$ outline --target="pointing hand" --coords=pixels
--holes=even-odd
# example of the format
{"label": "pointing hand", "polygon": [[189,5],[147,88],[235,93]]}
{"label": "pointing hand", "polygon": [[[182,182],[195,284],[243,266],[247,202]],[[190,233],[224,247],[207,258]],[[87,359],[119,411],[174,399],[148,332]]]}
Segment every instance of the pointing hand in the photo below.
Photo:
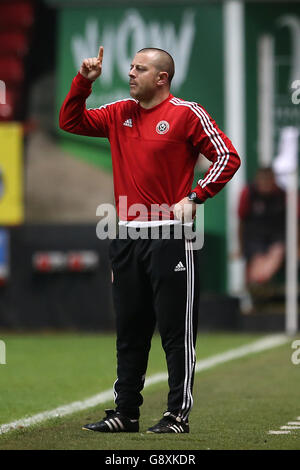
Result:
{"label": "pointing hand", "polygon": [[83,76],[91,81],[94,81],[101,75],[102,69],[103,53],[104,49],[102,45],[101,47],[100,45],[98,55],[97,57],[89,58],[84,59],[80,68],[80,72]]}

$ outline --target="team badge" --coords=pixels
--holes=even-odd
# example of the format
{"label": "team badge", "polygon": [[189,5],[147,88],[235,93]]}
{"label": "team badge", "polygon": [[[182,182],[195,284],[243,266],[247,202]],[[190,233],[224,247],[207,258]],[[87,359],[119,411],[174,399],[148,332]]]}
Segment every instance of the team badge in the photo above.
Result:
{"label": "team badge", "polygon": [[169,128],[170,127],[168,122],[166,121],[161,121],[157,124],[156,128],[156,132],[159,134],[166,134],[168,132]]}

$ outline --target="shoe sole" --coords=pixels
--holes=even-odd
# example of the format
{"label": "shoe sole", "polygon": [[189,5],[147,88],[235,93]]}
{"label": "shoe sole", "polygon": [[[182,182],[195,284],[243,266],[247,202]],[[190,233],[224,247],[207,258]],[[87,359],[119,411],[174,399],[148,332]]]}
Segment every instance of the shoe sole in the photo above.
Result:
{"label": "shoe sole", "polygon": [[161,432],[151,431],[147,430],[146,433],[149,434],[188,434],[188,432],[182,432],[178,433],[174,432],[169,433],[165,432]]}
{"label": "shoe sole", "polygon": [[[161,433],[147,430],[146,433],[149,434],[168,434],[166,433]],[[83,427],[80,429],[87,431],[96,432],[98,431],[94,431],[90,429]],[[118,431],[121,432],[140,432],[138,431]],[[173,432],[175,433],[169,433],[172,434],[186,434],[184,433],[177,433]],[[107,433],[113,433],[113,432],[108,431]],[[118,433],[116,432],[115,432],[116,435]]]}
{"label": "shoe sole", "polygon": [[129,433],[140,432],[138,431],[118,431],[114,432],[110,431],[98,431],[84,427],[81,428],[81,429],[86,431],[95,432],[100,432],[114,434],[125,432],[125,433]]}

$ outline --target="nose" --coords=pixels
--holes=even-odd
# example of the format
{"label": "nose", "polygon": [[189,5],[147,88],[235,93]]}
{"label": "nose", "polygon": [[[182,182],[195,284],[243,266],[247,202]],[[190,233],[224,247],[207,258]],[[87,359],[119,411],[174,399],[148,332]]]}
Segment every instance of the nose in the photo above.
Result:
{"label": "nose", "polygon": [[131,78],[135,78],[136,74],[135,76],[134,68],[133,68],[129,70],[128,76]]}

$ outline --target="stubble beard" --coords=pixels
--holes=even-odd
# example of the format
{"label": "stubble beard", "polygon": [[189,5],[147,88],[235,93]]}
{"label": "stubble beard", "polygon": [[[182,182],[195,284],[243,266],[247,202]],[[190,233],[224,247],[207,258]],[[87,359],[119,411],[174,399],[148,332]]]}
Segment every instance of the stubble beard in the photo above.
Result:
{"label": "stubble beard", "polygon": [[146,102],[151,100],[153,98],[153,94],[151,90],[147,89],[142,90],[138,90],[136,85],[136,87],[130,88],[130,93],[131,97],[135,99],[140,102],[146,101]]}
{"label": "stubble beard", "polygon": [[140,100],[142,98],[141,93],[138,92],[137,87],[138,86],[133,86],[135,87],[130,87],[130,93],[131,97],[137,100]]}

